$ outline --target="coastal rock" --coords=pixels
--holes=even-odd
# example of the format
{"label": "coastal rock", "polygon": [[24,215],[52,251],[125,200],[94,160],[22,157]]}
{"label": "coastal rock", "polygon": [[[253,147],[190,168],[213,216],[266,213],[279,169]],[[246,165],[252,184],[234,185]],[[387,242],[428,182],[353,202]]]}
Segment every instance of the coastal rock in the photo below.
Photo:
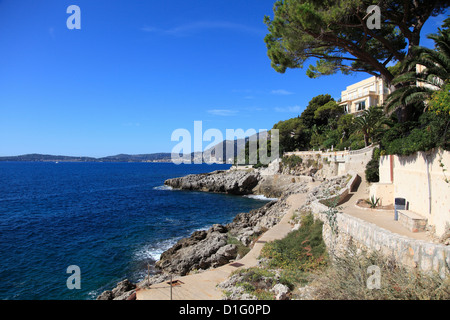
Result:
{"label": "coastal rock", "polygon": [[257,185],[261,178],[260,174],[256,171],[249,172],[238,170],[231,171],[215,171],[210,173],[198,174],[166,180],[165,184],[176,189],[191,190],[195,190],[209,192],[214,192],[241,195],[251,194],[254,187]]}
{"label": "coastal rock", "polygon": [[114,296],[115,295],[113,295],[111,290],[107,290],[103,292],[98,296],[96,300],[113,300]]}
{"label": "coastal rock", "polygon": [[283,175],[275,174],[277,175],[263,176],[260,180],[257,186],[253,190],[253,194],[262,194],[268,198],[279,198],[288,191],[293,189],[296,193],[301,192],[299,188],[306,186],[308,182],[311,182],[315,179],[311,178],[313,177],[305,176]]}
{"label": "coastal rock", "polygon": [[136,287],[136,285],[132,283],[127,279],[125,279],[117,284],[117,285],[114,289],[105,291],[97,297],[97,300],[126,300],[133,294]]}
{"label": "coastal rock", "polygon": [[270,290],[275,293],[276,299],[277,300],[288,300],[288,294],[290,291],[288,287],[280,283],[278,284],[277,284]]}
{"label": "coastal rock", "polygon": [[207,269],[211,267],[216,267],[227,263],[236,257],[237,251],[235,246],[227,245],[227,233],[228,229],[224,226],[220,225],[215,225],[207,231],[199,231],[195,232],[188,238],[182,239],[171,248],[163,253],[160,259],[156,264],[156,268],[169,273],[184,275],[193,270],[198,269]]}

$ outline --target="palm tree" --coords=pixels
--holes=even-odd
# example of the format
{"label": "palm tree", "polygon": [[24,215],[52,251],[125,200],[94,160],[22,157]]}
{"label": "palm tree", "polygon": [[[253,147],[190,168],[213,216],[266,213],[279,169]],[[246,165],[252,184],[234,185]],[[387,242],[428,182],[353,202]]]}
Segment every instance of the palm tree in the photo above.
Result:
{"label": "palm tree", "polygon": [[425,111],[427,107],[427,102],[435,91],[441,88],[449,78],[450,72],[450,17],[445,20],[443,29],[439,28],[437,34],[428,35],[428,38],[434,40],[435,44],[435,50],[419,46],[414,48],[411,58],[404,60],[400,67],[400,74],[394,78],[392,85],[397,88],[389,96],[385,104],[385,110],[388,115],[400,110],[400,121],[403,122],[408,119],[408,115],[414,106],[420,106]]}
{"label": "palm tree", "polygon": [[383,109],[377,106],[372,106],[368,109],[363,111],[360,115],[355,118],[356,131],[362,133],[364,136],[365,147],[369,146],[369,142],[373,143],[376,138],[380,135],[381,131],[383,131],[384,125],[388,124],[388,119],[384,116]]}

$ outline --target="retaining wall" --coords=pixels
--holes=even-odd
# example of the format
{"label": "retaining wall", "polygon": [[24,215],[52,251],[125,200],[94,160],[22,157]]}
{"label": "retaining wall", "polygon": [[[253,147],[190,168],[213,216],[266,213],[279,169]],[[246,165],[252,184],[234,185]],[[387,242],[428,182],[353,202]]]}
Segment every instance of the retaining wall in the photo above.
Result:
{"label": "retaining wall", "polygon": [[[345,254],[350,241],[361,247],[370,251],[375,250],[387,257],[392,257],[399,263],[407,267],[416,268],[426,272],[436,271],[443,277],[448,276],[450,268],[450,246],[446,246],[442,244],[436,244],[420,240],[413,239],[394,233],[363,220],[341,212],[338,213],[336,217],[338,233],[334,235],[329,225],[327,215],[328,207],[319,201],[315,201],[311,203],[311,209],[315,217],[318,218],[324,222],[323,235],[324,240],[328,248],[333,248],[334,254]],[[355,182],[356,174],[347,185],[346,190],[341,190],[341,194],[347,193]]]}

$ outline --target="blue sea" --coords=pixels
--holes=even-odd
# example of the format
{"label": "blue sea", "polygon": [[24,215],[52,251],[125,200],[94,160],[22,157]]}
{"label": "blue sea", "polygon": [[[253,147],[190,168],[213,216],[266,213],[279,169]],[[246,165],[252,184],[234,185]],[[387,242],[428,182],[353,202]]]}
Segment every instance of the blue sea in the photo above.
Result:
{"label": "blue sea", "polygon": [[[166,179],[197,173],[209,172],[221,169],[228,169],[230,165],[177,165],[169,163],[136,163],[0,162],[0,299],[78,300],[93,299],[104,290],[112,289],[118,282],[126,278],[137,282],[145,277],[148,265],[153,266],[160,254],[182,238],[190,235],[193,231],[206,229],[215,223],[225,224],[231,222],[236,214],[264,206],[264,201],[245,197],[201,192],[173,190],[163,185]],[[71,264],[79,267],[81,289],[68,289],[66,281],[73,274],[66,271]]]}

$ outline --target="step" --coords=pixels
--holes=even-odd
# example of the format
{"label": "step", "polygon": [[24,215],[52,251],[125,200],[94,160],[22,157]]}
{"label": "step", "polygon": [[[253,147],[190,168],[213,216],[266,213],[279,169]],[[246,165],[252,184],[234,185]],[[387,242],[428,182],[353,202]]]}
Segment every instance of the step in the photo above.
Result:
{"label": "step", "polygon": [[398,221],[411,232],[422,232],[426,231],[427,222],[426,218],[412,211],[408,210],[398,210],[397,208],[398,216]]}

